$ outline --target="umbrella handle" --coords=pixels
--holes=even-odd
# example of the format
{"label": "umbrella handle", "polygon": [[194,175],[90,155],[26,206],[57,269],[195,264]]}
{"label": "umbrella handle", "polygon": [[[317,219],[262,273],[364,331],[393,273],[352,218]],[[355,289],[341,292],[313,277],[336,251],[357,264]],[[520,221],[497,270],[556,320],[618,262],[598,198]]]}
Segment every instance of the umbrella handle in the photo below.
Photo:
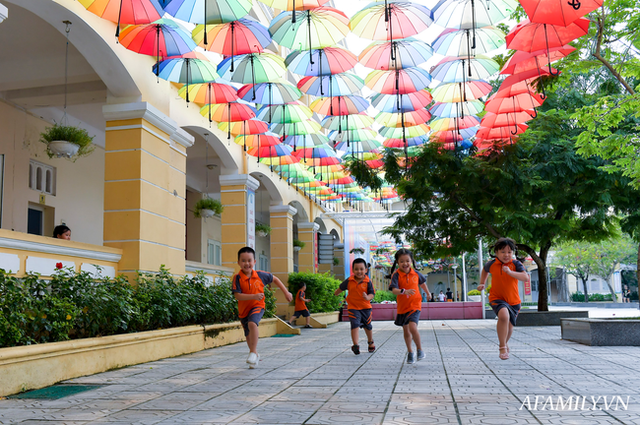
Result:
{"label": "umbrella handle", "polygon": [[207,1],[205,0],[204,3],[204,44],[207,45],[208,45],[207,31],[207,26],[206,28],[207,22]]}
{"label": "umbrella handle", "polygon": [[[296,24],[296,15],[295,0],[293,0],[292,17],[291,23],[294,24]],[[293,28],[292,29],[293,31]]]}
{"label": "umbrella handle", "polygon": [[534,115],[529,114],[529,116],[533,119],[535,119],[538,115],[537,109],[534,106],[533,111],[534,109]]}
{"label": "umbrella handle", "polygon": [[307,11],[307,15],[308,17],[307,22],[308,26],[309,42],[309,44],[310,64],[316,64],[313,60],[312,51],[312,37],[311,24],[311,20],[310,11]]}
{"label": "umbrella handle", "polygon": [[[230,22],[231,28],[231,61],[230,72],[234,72],[234,26],[235,28],[234,22]],[[205,3],[206,5],[206,0]]]}
{"label": "umbrella handle", "polygon": [[119,8],[117,25],[116,30],[115,36],[117,40],[119,39],[120,29],[121,14],[122,8],[122,4],[123,0],[120,0],[120,4]]}
{"label": "umbrella handle", "polygon": [[537,56],[535,57],[536,63],[536,67],[538,74],[539,79],[541,87],[542,87],[542,92],[541,97],[542,99],[546,99],[546,93],[543,80],[542,81],[542,76],[540,72],[540,67],[539,65]]}
{"label": "umbrella handle", "polygon": [[476,25],[475,20],[476,22],[475,15],[475,5],[474,0],[471,0],[472,18],[472,35],[473,33],[472,42],[472,49],[476,49],[476,36],[475,31]]}
{"label": "umbrella handle", "polygon": [[[560,74],[560,71],[554,72],[553,71],[550,64],[550,55],[548,38],[547,29],[547,25],[546,23],[542,25],[544,25],[545,39],[546,43],[546,47],[548,63],[549,71],[551,75],[556,76]],[[575,1],[577,0],[572,0]]]}

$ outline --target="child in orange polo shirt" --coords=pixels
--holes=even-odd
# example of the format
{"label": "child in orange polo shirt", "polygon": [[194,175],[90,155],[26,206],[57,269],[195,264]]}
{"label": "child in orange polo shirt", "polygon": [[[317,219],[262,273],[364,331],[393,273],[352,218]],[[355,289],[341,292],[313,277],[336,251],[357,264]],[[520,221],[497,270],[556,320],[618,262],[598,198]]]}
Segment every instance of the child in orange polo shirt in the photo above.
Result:
{"label": "child in orange polo shirt", "polygon": [[295,299],[295,310],[288,323],[292,325],[300,316],[305,317],[306,321],[304,328],[312,328],[310,325],[310,313],[306,306],[306,302],[312,301],[309,299],[305,298],[306,285],[303,281],[301,288],[297,292]]}
{"label": "child in orange polo shirt", "polygon": [[368,352],[373,353],[375,349],[372,332],[372,315],[370,302],[374,297],[375,294],[372,283],[367,275],[367,268],[365,260],[361,258],[356,258],[352,264],[352,275],[341,283],[339,287],[334,294],[338,295],[347,289],[348,293],[346,299],[351,326],[351,335],[353,343],[352,350],[355,355],[360,354],[359,343],[359,328],[364,328],[366,334],[368,339]]}
{"label": "child in orange polo shirt", "polygon": [[421,310],[422,298],[419,287],[422,286],[429,299],[431,295],[426,284],[426,278],[420,273],[414,270],[415,264],[411,252],[406,249],[401,249],[396,252],[394,264],[392,268],[391,283],[389,288],[397,297],[397,315],[394,323],[398,326],[402,326],[405,342],[408,350],[407,363],[411,364],[415,363],[416,359],[412,349],[412,342],[415,342],[417,353],[417,360],[423,360],[426,356],[422,349],[418,326]]}
{"label": "child in orange polo shirt", "polygon": [[516,248],[516,242],[509,238],[501,238],[494,244],[495,258],[486,263],[482,270],[480,278],[480,285],[476,288],[481,291],[484,287],[489,274],[493,275],[489,297],[490,304],[498,319],[497,328],[497,333],[499,341],[500,359],[505,360],[509,359],[509,351],[508,342],[512,334],[521,305],[518,288],[518,281],[528,281],[529,276],[521,262],[513,258]]}
{"label": "child in orange polo shirt", "polygon": [[257,351],[257,347],[259,336],[258,325],[265,311],[265,303],[264,286],[274,283],[284,292],[287,301],[291,301],[293,297],[278,278],[267,272],[253,270],[256,264],[255,255],[255,251],[249,247],[243,247],[238,252],[238,264],[242,270],[232,277],[232,291],[238,302],[238,308],[239,316],[250,352],[249,356],[246,361],[251,369],[258,367],[259,357]]}

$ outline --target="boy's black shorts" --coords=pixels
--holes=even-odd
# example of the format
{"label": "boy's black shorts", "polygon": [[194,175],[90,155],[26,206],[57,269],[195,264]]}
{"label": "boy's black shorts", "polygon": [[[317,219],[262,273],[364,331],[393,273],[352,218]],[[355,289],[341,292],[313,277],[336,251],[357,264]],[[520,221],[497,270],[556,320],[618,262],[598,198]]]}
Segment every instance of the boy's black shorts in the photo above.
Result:
{"label": "boy's black shorts", "polygon": [[306,310],[296,310],[293,315],[292,318],[297,318],[301,316],[306,318],[310,316],[310,313],[308,309],[304,309]]}
{"label": "boy's black shorts", "polygon": [[404,326],[409,325],[410,322],[414,322],[417,324],[419,323],[419,319],[421,314],[421,310],[417,310],[401,314],[397,314],[394,324],[398,326]]}
{"label": "boy's black shorts", "polygon": [[265,312],[264,308],[258,307],[253,308],[250,313],[246,318],[240,318],[240,321],[243,327],[245,338],[249,333],[249,329],[248,322],[254,322],[258,325],[263,316]]}
{"label": "boy's black shorts", "polygon": [[371,319],[372,321],[372,310],[370,309],[357,310],[353,309],[348,309],[348,313],[351,325],[351,329],[362,328],[369,330],[373,329],[372,328]]}

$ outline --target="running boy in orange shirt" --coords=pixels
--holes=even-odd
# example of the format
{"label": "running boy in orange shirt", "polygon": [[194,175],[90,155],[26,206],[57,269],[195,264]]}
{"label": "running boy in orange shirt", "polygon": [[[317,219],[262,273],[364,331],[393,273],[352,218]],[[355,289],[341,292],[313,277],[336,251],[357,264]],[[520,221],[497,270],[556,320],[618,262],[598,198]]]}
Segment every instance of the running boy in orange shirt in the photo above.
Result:
{"label": "running boy in orange shirt", "polygon": [[[415,342],[417,353],[417,360],[423,360],[426,356],[422,349],[420,335],[418,329],[418,325],[421,312],[422,298],[419,288],[421,285],[426,294],[428,299],[431,295],[426,284],[426,278],[420,273],[414,270],[415,264],[411,252],[406,249],[401,249],[396,252],[394,264],[392,268],[391,283],[389,288],[397,297],[397,315],[394,324],[403,328],[404,339],[408,350],[407,360],[407,364],[412,364],[416,362],[416,357],[413,352],[412,342]],[[396,266],[399,268],[395,271]]]}
{"label": "running boy in orange shirt", "polygon": [[521,262],[513,258],[516,248],[516,242],[509,238],[500,238],[494,245],[495,259],[491,260],[483,267],[480,278],[480,283],[477,288],[480,292],[484,288],[488,275],[493,275],[489,297],[490,304],[498,319],[497,328],[497,333],[499,341],[500,359],[505,360],[509,359],[509,350],[508,343],[513,331],[521,305],[518,288],[518,281],[529,281],[529,276]]}
{"label": "running boy in orange shirt", "polygon": [[310,302],[311,300],[305,298],[306,285],[303,281],[301,288],[297,291],[295,299],[295,310],[289,321],[289,324],[292,325],[300,316],[305,317],[306,321],[304,328],[312,328],[310,325],[310,313],[306,306],[306,302]]}
{"label": "running boy in orange shirt", "polygon": [[258,367],[259,357],[257,347],[259,336],[258,325],[265,311],[264,286],[273,283],[284,292],[286,299],[290,302],[293,297],[281,281],[270,273],[254,270],[256,262],[255,257],[255,251],[249,247],[243,247],[238,252],[238,264],[241,270],[232,277],[232,291],[238,302],[238,310],[239,316],[250,352],[249,356],[246,361],[251,369]]}
{"label": "running boy in orange shirt", "polygon": [[351,348],[354,354],[360,354],[359,343],[359,328],[364,328],[366,334],[368,339],[368,352],[373,353],[375,349],[372,332],[372,309],[370,301],[374,298],[374,288],[367,274],[367,269],[365,260],[361,258],[356,258],[352,264],[352,275],[341,283],[339,287],[334,294],[338,295],[347,289],[348,293],[346,299],[348,306],[348,312],[351,325],[351,334],[353,345]]}

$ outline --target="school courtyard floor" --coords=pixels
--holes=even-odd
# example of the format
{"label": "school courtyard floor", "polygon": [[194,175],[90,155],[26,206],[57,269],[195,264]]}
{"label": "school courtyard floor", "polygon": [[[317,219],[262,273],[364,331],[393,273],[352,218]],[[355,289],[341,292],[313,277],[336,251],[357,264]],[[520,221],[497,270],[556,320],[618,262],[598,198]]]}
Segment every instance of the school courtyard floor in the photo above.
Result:
{"label": "school courtyard floor", "polygon": [[[65,384],[94,384],[100,387],[55,400],[11,399],[0,400],[0,423],[5,424],[283,424],[466,424],[640,424],[640,347],[591,347],[561,340],[559,327],[516,328],[511,344],[511,358],[505,362],[499,359],[494,320],[421,321],[420,330],[427,358],[413,365],[405,364],[406,351],[401,330],[390,322],[374,322],[376,353],[355,355],[351,352],[348,323],[338,323],[326,329],[304,329],[301,336],[262,338],[259,343],[260,367],[251,371],[245,362],[248,348],[242,343],[75,379]],[[557,410],[560,396],[564,405],[563,410]]]}

